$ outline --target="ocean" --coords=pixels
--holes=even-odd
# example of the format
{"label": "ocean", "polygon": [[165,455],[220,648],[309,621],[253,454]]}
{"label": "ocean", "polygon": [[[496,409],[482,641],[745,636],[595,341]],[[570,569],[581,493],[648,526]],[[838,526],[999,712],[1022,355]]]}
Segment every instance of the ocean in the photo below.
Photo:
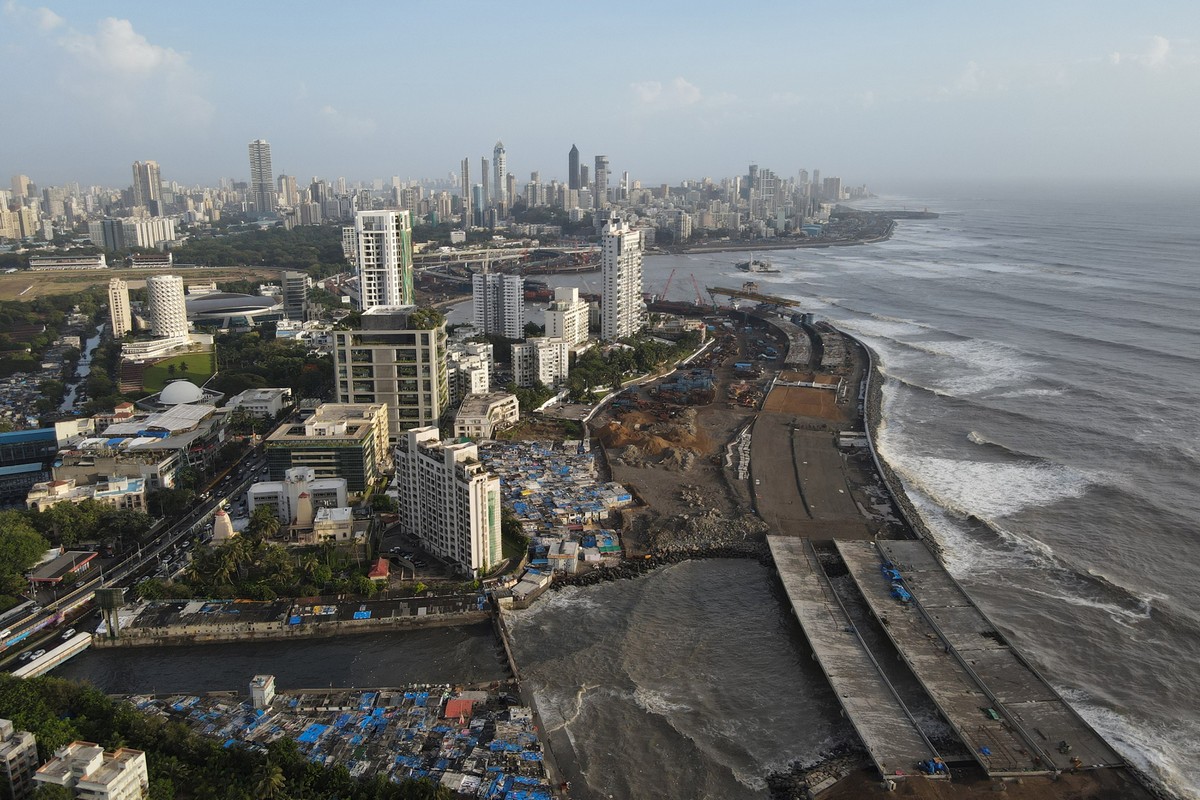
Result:
{"label": "ocean", "polygon": [[[1200,509],[1200,325],[1195,314],[1200,305],[1200,188],[1009,185],[992,187],[941,187],[859,203],[860,207],[928,209],[942,213],[937,220],[901,220],[891,241],[869,246],[765,252],[781,273],[754,275],[763,292],[802,299],[803,307],[860,338],[878,354],[886,377],[879,448],[943,547],[947,566],[1000,627],[1128,761],[1179,798],[1200,798],[1200,695],[1195,676],[1200,660]],[[754,563],[715,561],[677,565],[638,580],[559,592],[515,617],[516,658],[537,695],[547,729],[562,730],[573,742],[584,777],[576,792],[593,797],[766,797],[765,775],[791,762],[811,763],[852,736],[767,571]],[[732,267],[745,253],[646,257],[645,290],[657,291],[675,269],[672,299],[693,297],[692,275],[704,285],[739,286],[748,276]]]}

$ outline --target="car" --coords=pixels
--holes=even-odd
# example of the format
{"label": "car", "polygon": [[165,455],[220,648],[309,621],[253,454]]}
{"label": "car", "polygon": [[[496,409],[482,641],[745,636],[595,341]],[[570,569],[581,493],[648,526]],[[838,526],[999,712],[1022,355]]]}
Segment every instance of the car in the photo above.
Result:
{"label": "car", "polygon": [[23,661],[29,660],[32,656],[34,654],[30,651],[26,651],[21,653],[18,660]]}
{"label": "car", "polygon": [[76,633],[75,629],[72,628],[67,630],[62,633],[61,638],[65,640],[73,637]]}
{"label": "car", "polygon": [[4,639],[11,635],[12,632],[11,629],[6,629],[0,632],[0,639]]}
{"label": "car", "polygon": [[31,654],[30,659],[37,659],[45,655],[47,651],[44,649],[39,649]]}
{"label": "car", "polygon": [[39,605],[34,605],[29,609],[29,613],[37,613],[43,610],[43,606]]}

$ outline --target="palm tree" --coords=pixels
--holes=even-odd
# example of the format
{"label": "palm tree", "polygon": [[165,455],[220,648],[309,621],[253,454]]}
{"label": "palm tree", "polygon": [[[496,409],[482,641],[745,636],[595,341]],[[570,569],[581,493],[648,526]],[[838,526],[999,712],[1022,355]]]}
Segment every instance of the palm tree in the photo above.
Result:
{"label": "palm tree", "polygon": [[280,766],[268,762],[259,773],[255,788],[256,795],[261,798],[273,798],[278,797],[287,784],[286,778]]}

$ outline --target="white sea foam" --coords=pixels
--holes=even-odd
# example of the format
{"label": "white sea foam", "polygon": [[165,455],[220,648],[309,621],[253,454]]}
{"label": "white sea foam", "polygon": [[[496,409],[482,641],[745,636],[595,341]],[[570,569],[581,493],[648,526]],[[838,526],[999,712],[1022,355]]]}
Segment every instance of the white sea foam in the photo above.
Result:
{"label": "white sea foam", "polygon": [[634,690],[633,698],[637,705],[646,712],[669,718],[677,714],[692,711],[691,707],[675,699],[664,692],[643,687],[639,687]]}
{"label": "white sea foam", "polygon": [[1131,711],[1123,714],[1109,708],[1097,705],[1085,691],[1059,687],[1059,692],[1082,717],[1093,727],[1132,765],[1145,775],[1167,787],[1171,792],[1186,798],[1200,798],[1200,774],[1194,767],[1200,763],[1200,722],[1194,719],[1165,722],[1159,719],[1147,719]]}
{"label": "white sea foam", "polygon": [[1066,499],[1082,496],[1091,484],[1085,476],[1073,469],[1059,465],[1032,463],[998,463],[953,458],[906,455],[889,461],[902,476],[943,507],[962,516],[973,515],[986,520],[993,520],[1016,514],[1027,508],[1047,506]]}
{"label": "white sea foam", "polygon": [[1033,388],[1026,388],[1024,389],[1017,389],[994,395],[994,397],[1010,399],[1011,398],[1036,397],[1056,397],[1066,395],[1067,389]]}

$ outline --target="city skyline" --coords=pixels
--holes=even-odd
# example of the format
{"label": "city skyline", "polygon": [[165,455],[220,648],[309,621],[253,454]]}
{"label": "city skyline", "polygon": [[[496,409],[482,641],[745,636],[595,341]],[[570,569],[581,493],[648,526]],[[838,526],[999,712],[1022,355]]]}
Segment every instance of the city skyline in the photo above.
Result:
{"label": "city skyline", "polygon": [[[259,138],[272,143],[275,173],[299,176],[430,178],[454,173],[464,155],[487,156],[488,142],[505,141],[508,175],[541,170],[544,181],[568,182],[566,151],[575,142],[585,164],[605,153],[614,172],[648,184],[739,174],[747,162],[770,164],[782,175],[817,166],[854,184],[954,178],[1101,178],[1194,179],[1200,175],[1188,141],[1200,115],[1191,99],[1200,88],[1200,21],[1182,1],[1147,7],[1012,4],[965,8],[942,2],[904,9],[880,4],[816,9],[755,2],[736,17],[690,6],[686,14],[618,4],[605,13],[636,15],[645,30],[671,33],[639,40],[651,57],[598,62],[576,57],[569,69],[539,67],[570,57],[572,36],[592,24],[589,10],[535,3],[519,15],[483,17],[484,6],[373,9],[371,29],[362,30],[355,15],[312,3],[283,15],[277,9],[223,4],[198,8],[108,4],[104,14],[80,2],[54,2],[45,7],[12,1],[1,6],[0,49],[11,63],[43,63],[43,80],[15,83],[13,101],[30,124],[7,126],[4,168],[44,186],[70,182],[125,186],[133,161],[156,160],[165,180],[213,186],[220,177],[247,180],[246,143]],[[405,38],[406,63],[430,64],[434,79],[396,77],[406,102],[379,105],[373,82],[346,79],[388,66],[392,31],[426,31]],[[487,53],[504,38],[543,45],[509,61],[502,91],[483,78],[494,68],[484,58],[446,59],[449,41],[459,53]],[[289,58],[318,61],[354,40],[356,62],[343,70],[284,70]],[[255,42],[265,28],[286,45],[279,54],[263,51]]]}

